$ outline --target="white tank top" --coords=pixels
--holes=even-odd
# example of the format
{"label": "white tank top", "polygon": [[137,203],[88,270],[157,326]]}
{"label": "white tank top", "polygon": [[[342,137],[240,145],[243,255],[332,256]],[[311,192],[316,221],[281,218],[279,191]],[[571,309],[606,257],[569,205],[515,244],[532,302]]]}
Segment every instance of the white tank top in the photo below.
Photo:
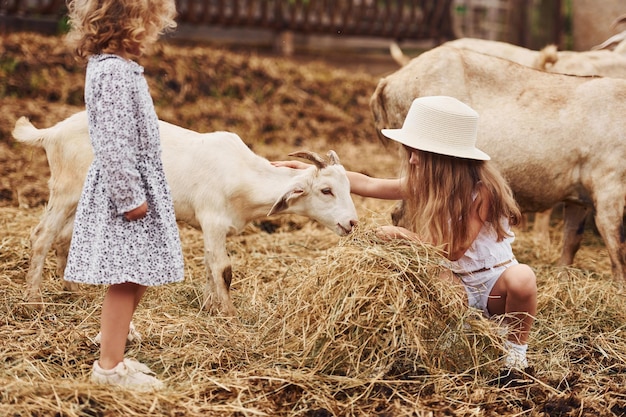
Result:
{"label": "white tank top", "polygon": [[[513,258],[513,254],[511,245],[515,237],[509,226],[508,219],[502,218],[501,223],[508,235],[500,241],[497,240],[497,234],[491,222],[485,222],[476,238],[462,257],[455,261],[449,261],[449,268],[454,272],[460,274],[466,274],[492,267],[510,260]],[[463,281],[469,284],[472,279],[472,275],[467,275],[463,277]]]}

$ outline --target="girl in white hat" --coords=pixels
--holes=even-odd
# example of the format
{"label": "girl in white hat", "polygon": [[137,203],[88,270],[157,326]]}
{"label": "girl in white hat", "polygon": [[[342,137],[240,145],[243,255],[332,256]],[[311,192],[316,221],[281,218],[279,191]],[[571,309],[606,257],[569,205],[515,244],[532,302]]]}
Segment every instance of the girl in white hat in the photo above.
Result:
{"label": "girl in white hat", "polygon": [[[445,96],[419,97],[413,101],[401,129],[383,129],[382,133],[387,137],[403,144],[406,154],[403,164],[404,175],[397,179],[381,179],[354,172],[348,172],[352,192],[361,196],[405,201],[405,218],[410,226],[384,226],[379,229],[380,236],[390,239],[411,239],[442,246],[447,255],[449,270],[443,277],[454,284],[462,284],[467,294],[469,305],[481,310],[485,316],[505,315],[508,328],[507,345],[508,353],[505,359],[505,370],[528,368],[526,356],[528,336],[536,313],[537,301],[536,276],[530,267],[516,261],[510,246],[515,237],[509,226],[519,224],[521,215],[508,184],[489,160],[489,156],[475,147],[478,115],[473,109],[454,98]],[[308,165],[297,161],[282,161],[274,165],[302,168]]]}

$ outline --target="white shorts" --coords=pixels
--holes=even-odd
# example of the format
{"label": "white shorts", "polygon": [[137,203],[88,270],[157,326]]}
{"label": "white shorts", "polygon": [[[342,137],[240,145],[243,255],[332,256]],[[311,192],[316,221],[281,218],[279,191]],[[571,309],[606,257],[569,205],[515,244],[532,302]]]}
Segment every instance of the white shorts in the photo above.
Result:
{"label": "white shorts", "polygon": [[491,317],[487,305],[489,298],[489,296],[495,284],[504,271],[510,266],[520,264],[517,260],[514,259],[505,265],[494,267],[488,270],[479,272],[473,274],[472,278],[481,282],[481,284],[476,286],[466,285],[463,280],[463,276],[456,274],[456,275],[464,285],[468,298],[468,306],[481,310],[484,316],[488,318]]}

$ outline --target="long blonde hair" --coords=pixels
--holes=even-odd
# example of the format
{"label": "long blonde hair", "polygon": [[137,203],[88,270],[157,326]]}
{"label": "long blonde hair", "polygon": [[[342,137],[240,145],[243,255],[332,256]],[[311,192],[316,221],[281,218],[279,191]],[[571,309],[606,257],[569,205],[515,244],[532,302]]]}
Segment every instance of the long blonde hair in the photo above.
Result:
{"label": "long blonde hair", "polygon": [[[441,246],[449,253],[471,244],[468,227],[469,212],[475,198],[481,199],[475,194],[479,185],[485,187],[488,193],[490,206],[487,219],[495,228],[499,241],[508,235],[500,220],[505,217],[511,225],[518,225],[521,219],[521,213],[508,184],[491,162],[460,158],[426,152],[404,147],[405,154],[403,170],[406,180],[405,185],[407,212],[410,225],[417,234],[428,241]],[[417,152],[418,164],[409,164],[410,152]],[[483,199],[476,202],[480,205],[484,203]]]}
{"label": "long blonde hair", "polygon": [[79,57],[84,58],[97,53],[122,51],[131,56],[140,56],[146,48],[155,42],[162,33],[176,27],[175,17],[176,11],[174,0],[70,0],[68,4],[70,28],[67,38],[68,43],[74,47]]}

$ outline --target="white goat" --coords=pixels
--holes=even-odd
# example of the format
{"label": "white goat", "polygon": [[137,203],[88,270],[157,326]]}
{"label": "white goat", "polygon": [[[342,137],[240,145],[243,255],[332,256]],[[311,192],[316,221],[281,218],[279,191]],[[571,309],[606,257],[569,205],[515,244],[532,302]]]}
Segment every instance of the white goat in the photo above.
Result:
{"label": "white goat", "polygon": [[400,127],[414,97],[437,95],[454,96],[476,109],[480,116],[478,146],[488,152],[508,180],[523,211],[534,212],[549,209],[559,202],[565,202],[564,218],[566,230],[575,230],[586,214],[585,205],[596,208],[596,224],[609,252],[614,276],[621,282],[625,278],[626,250],[622,220],[626,195],[626,119],[626,80],[613,78],[571,76],[540,71],[501,58],[442,45],[422,54],[393,74],[380,80],[370,102],[377,129]]}
{"label": "white goat", "polygon": [[[299,152],[292,155],[309,159],[316,164],[305,171],[274,167],[268,160],[253,153],[236,134],[227,132],[198,133],[160,120],[163,164],[171,190],[177,219],[202,230],[203,234],[208,278],[204,293],[204,308],[220,307],[227,316],[237,314],[229,293],[232,271],[225,244],[227,235],[239,232],[249,221],[277,213],[290,213],[306,216],[319,222],[340,235],[348,234],[357,222],[357,215],[350,193],[350,186],[345,171],[334,151],[329,152],[330,164],[311,152]],[[56,249],[58,261],[57,272],[62,277],[72,234],[74,215],[87,171],[93,157],[88,133],[86,112],[82,111],[46,129],[36,129],[24,116],[17,121],[13,133],[15,140],[45,148],[52,176],[49,181],[50,197],[42,219],[31,235],[31,260],[27,278],[27,300],[41,301],[40,287],[44,260],[52,245]]]}

